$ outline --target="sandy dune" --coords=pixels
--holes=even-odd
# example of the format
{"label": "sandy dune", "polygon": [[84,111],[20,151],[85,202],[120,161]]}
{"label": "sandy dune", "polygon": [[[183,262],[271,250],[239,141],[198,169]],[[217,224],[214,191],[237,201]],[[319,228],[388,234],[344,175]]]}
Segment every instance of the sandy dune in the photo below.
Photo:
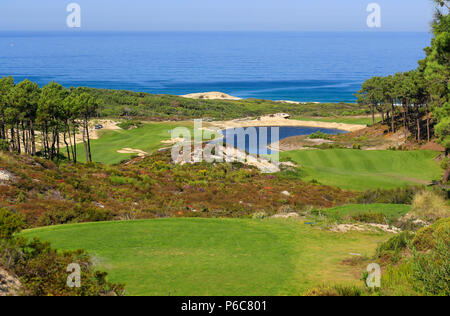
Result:
{"label": "sandy dune", "polygon": [[311,127],[326,128],[333,129],[337,129],[350,132],[361,130],[367,127],[366,125],[347,124],[341,123],[322,122],[312,121],[302,121],[296,120],[286,119],[279,117],[264,116],[257,119],[244,119],[228,121],[216,122],[211,123],[211,125],[218,127],[222,129],[244,127],[272,126],[288,126]]}
{"label": "sandy dune", "polygon": [[185,98],[198,99],[217,100],[241,100],[241,98],[239,98],[220,92],[206,92],[202,93],[195,93],[184,95],[181,96]]}

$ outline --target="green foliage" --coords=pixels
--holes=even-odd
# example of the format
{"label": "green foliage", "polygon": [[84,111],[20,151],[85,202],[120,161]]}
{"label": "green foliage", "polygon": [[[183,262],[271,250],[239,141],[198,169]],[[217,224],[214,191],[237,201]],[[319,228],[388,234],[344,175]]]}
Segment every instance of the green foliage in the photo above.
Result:
{"label": "green foliage", "polygon": [[331,136],[327,134],[320,131],[315,132],[317,133],[313,133],[308,137],[311,139],[324,139],[328,140],[330,137]]}
{"label": "green foliage", "polygon": [[393,189],[384,189],[368,190],[360,194],[356,199],[357,202],[366,204],[373,203],[401,204],[412,204],[412,202],[417,193],[422,191],[424,189],[421,187],[417,187],[410,186],[401,188]]}
{"label": "green foliage", "polygon": [[16,233],[21,232],[19,231],[25,227],[25,225],[21,217],[4,208],[0,208],[0,240],[3,239],[10,239]]}
{"label": "green foliage", "polygon": [[117,185],[132,184],[136,183],[136,180],[132,178],[123,177],[119,176],[111,176],[110,178],[110,182],[113,184]]}
{"label": "green foliage", "polygon": [[177,120],[197,118],[212,118],[216,120],[222,120],[246,117],[254,117],[268,114],[281,113],[289,113],[292,117],[307,116],[318,116],[322,117],[354,115],[363,115],[368,113],[368,107],[361,107],[355,104],[340,103],[334,104],[324,103],[320,104],[310,103],[304,104],[300,107],[296,104],[283,103],[264,100],[248,99],[235,101],[221,100],[190,99],[169,95],[155,95],[138,92],[85,88],[85,91],[102,102],[103,106],[98,110],[101,117],[109,117],[142,118],[156,120]]}
{"label": "green foliage", "polygon": [[325,285],[310,290],[305,293],[304,296],[317,297],[334,297],[338,296],[343,297],[356,297],[363,296],[364,292],[360,287],[354,286],[341,285],[337,285],[329,286]]}
{"label": "green foliage", "polygon": [[437,239],[435,248],[430,253],[423,253],[415,252],[412,263],[414,271],[414,278],[416,282],[418,290],[422,293],[429,295],[450,296],[450,243],[441,239]]}
{"label": "green foliage", "polygon": [[430,226],[425,227],[418,231],[415,236],[413,242],[414,247],[420,251],[426,251],[435,248],[436,244],[436,240],[440,240],[447,243],[450,243],[450,218],[445,218],[447,219],[442,219]]}
{"label": "green foliage", "polygon": [[[106,280],[106,273],[95,270],[92,262],[88,254],[82,250],[72,251],[64,251],[60,252],[52,248],[49,243],[39,241],[37,238],[30,241],[20,238],[9,240],[0,240],[0,264],[19,278],[22,284],[21,295],[34,296],[115,296],[124,294],[124,286],[120,284],[115,284]],[[77,288],[69,288],[66,283],[69,274],[67,271],[68,266],[73,263],[78,264],[81,269],[81,287]]]}
{"label": "green foliage", "polygon": [[89,222],[96,222],[103,221],[112,220],[114,217],[111,211],[107,210],[90,207],[82,207],[78,205],[70,209],[56,210],[47,211],[43,215],[39,220],[39,224],[43,226],[57,225],[64,224],[74,223]]}
{"label": "green foliage", "polygon": [[387,241],[379,245],[376,252],[376,258],[388,257],[387,258],[397,255],[402,251],[406,249],[414,237],[414,234],[408,231],[404,231],[392,237]]}
{"label": "green foliage", "polygon": [[125,130],[133,129],[134,128],[138,128],[142,126],[142,122],[141,122],[137,120],[125,120],[118,124],[119,127]]}
{"label": "green foliage", "polygon": [[387,220],[384,214],[382,213],[359,213],[357,214],[352,216],[351,218],[356,221],[364,223],[371,223],[386,224]]}
{"label": "green foliage", "polygon": [[0,139],[0,151],[9,151],[10,145],[8,141],[3,139]]}

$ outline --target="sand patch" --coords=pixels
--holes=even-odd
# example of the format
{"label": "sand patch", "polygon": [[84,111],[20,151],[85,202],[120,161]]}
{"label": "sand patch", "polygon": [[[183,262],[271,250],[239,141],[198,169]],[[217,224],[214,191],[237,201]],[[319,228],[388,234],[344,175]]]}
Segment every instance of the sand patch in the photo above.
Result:
{"label": "sand patch", "polygon": [[20,293],[19,292],[22,287],[22,285],[18,278],[17,278],[13,276],[5,270],[1,268],[0,269],[0,296],[16,296]]}
{"label": "sand patch", "polygon": [[206,92],[202,93],[195,93],[184,95],[181,96],[181,97],[193,99],[197,99],[216,100],[241,100],[241,98],[236,97],[220,92]]}
{"label": "sand patch", "polygon": [[174,144],[184,142],[184,138],[173,138],[175,139],[165,140],[161,141],[161,143],[166,144]]}
{"label": "sand patch", "polygon": [[387,225],[379,224],[339,224],[341,225],[336,225],[329,229],[333,232],[345,233],[351,231],[365,232],[366,231],[382,231],[395,234],[396,234],[402,231],[399,228]]}
{"label": "sand patch", "polygon": [[124,148],[122,149],[117,151],[118,153],[125,154],[136,154],[140,157],[144,157],[148,155],[148,153],[144,151],[137,149],[128,148]]}
{"label": "sand patch", "polygon": [[272,116],[265,116],[254,119],[248,118],[228,121],[216,122],[211,123],[211,125],[224,129],[230,128],[251,127],[277,126],[308,127],[312,127],[333,129],[337,129],[345,131],[352,132],[364,129],[368,126],[362,125],[328,122],[306,121],[293,120],[284,118],[281,116],[274,115]]}

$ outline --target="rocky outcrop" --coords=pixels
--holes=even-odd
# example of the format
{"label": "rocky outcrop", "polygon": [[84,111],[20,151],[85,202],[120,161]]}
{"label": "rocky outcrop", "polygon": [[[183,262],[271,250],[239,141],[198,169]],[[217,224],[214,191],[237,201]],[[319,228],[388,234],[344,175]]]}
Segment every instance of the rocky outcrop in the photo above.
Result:
{"label": "rocky outcrop", "polygon": [[19,295],[20,290],[22,286],[21,282],[16,278],[14,277],[5,270],[1,268],[0,269],[0,296],[15,296]]}
{"label": "rocky outcrop", "polygon": [[8,171],[3,169],[0,169],[0,182],[5,182],[12,181],[14,179],[14,175]]}

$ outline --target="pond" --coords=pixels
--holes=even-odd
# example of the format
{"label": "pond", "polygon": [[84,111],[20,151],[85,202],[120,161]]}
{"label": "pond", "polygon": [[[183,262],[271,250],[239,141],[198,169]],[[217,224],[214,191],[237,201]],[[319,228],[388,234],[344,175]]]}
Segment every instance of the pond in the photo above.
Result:
{"label": "pond", "polygon": [[[222,133],[224,136],[223,141],[238,148],[246,151],[251,154],[270,154],[274,152],[267,148],[267,146],[283,139],[295,136],[309,135],[319,131],[329,135],[336,135],[348,132],[342,130],[313,127],[291,126],[269,126],[267,127],[255,127],[239,129],[231,129],[223,130]],[[250,139],[250,135],[252,136],[252,140]],[[238,142],[238,136],[239,134],[239,141]],[[244,134],[245,136],[245,143],[244,140]]]}

